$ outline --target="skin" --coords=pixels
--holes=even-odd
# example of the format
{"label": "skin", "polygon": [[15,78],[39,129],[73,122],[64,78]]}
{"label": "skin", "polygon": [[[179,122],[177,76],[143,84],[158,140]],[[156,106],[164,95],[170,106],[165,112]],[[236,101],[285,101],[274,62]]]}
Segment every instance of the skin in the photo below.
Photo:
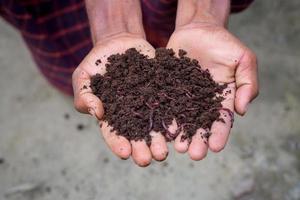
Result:
{"label": "skin", "polygon": [[[201,66],[205,69],[209,69],[215,81],[221,84],[226,83],[229,85],[224,92],[229,90],[232,92],[226,95],[225,99],[222,103],[223,107],[241,115],[246,113],[248,105],[258,94],[257,65],[256,55],[226,29],[229,12],[229,1],[207,1],[181,0],[178,5],[178,9],[176,25],[176,29],[169,41],[167,48],[172,48],[177,51],[182,48],[188,52],[188,56],[198,60]],[[180,138],[176,138],[174,145],[175,149],[181,153],[187,152],[192,160],[201,160],[206,156],[208,149],[214,152],[219,152],[224,148],[228,139],[232,123],[229,113],[225,110],[220,110],[221,115],[225,121],[225,123],[215,121],[210,129],[212,134],[206,144],[200,136],[199,132],[206,132],[202,129],[199,129],[193,138],[191,143],[181,142]],[[189,13],[183,11],[189,10]]]}
{"label": "skin", "polygon": [[[163,136],[159,133],[152,132],[153,140],[150,148],[146,145],[145,141],[141,141],[137,142],[128,140],[122,136],[117,136],[115,132],[111,133],[110,128],[106,122],[100,121],[104,113],[102,102],[97,97],[93,95],[91,89],[82,89],[84,85],[90,85],[90,77],[97,73],[104,74],[106,71],[105,64],[106,64],[108,55],[119,53],[124,53],[129,48],[133,47],[150,57],[154,57],[154,49],[147,41],[140,37],[130,34],[121,34],[102,42],[96,44],[93,49],[80,64],[73,74],[73,85],[75,93],[75,98],[74,102],[77,110],[83,113],[89,113],[99,119],[101,124],[101,132],[105,141],[110,149],[119,157],[123,159],[127,159],[131,156],[136,164],[140,166],[146,166],[151,163],[152,157],[159,161],[165,159],[168,153],[166,142]],[[97,67],[95,63],[98,58],[101,62]]]}
{"label": "skin", "polygon": [[[142,23],[139,0],[122,1],[114,0],[87,0],[86,3],[94,44],[93,48],[80,64],[73,74],[74,102],[75,108],[80,112],[90,114],[99,120],[102,135],[106,143],[113,153],[122,159],[127,159],[131,156],[134,162],[139,166],[144,167],[149,165],[153,159],[161,161],[167,158],[168,148],[164,137],[159,133],[151,132],[153,139],[149,148],[144,141],[130,141],[114,132],[110,132],[111,128],[107,123],[101,120],[104,113],[102,102],[92,92],[90,88],[82,89],[90,84],[90,78],[97,73],[103,74],[106,72],[105,65],[107,56],[118,53],[124,53],[126,49],[134,47],[150,57],[154,57],[154,49],[145,39]],[[229,10],[229,0],[220,1],[216,0],[179,0],[176,23],[176,29],[170,39],[167,47],[172,48],[177,52],[181,48],[187,51],[189,56],[198,60],[201,66],[209,69],[213,76],[214,80],[220,83],[229,83],[228,88],[231,92],[222,103],[224,107],[243,115],[246,113],[248,103],[256,96],[258,91],[256,58],[253,52],[244,45],[225,28],[227,23]],[[231,127],[231,120],[227,112],[222,109],[221,114],[227,114],[224,119],[226,123],[214,122],[211,130],[212,134],[206,145],[199,134],[206,131],[200,128],[193,138],[190,144],[186,141],[181,142],[180,137],[183,133],[179,134],[174,143],[175,149],[181,153],[187,152],[192,160],[201,160],[206,156],[208,149],[214,152],[219,152],[225,147]],[[178,128],[175,119],[169,129],[172,134]],[[97,66],[95,62],[101,58],[101,63]],[[134,9],[138,12],[130,12]]]}

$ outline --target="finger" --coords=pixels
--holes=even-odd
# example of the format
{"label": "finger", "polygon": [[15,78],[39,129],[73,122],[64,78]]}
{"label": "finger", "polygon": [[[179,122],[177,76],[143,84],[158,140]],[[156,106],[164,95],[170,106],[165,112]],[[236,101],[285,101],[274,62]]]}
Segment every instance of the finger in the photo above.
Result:
{"label": "finger", "polygon": [[188,149],[188,153],[191,159],[196,161],[201,160],[207,155],[208,148],[207,141],[207,140],[204,135],[205,135],[206,131],[204,129],[200,128],[201,129],[198,129],[196,133],[192,138],[192,140],[190,144]]}
{"label": "finger", "polygon": [[[177,152],[181,153],[185,153],[188,149],[189,143],[187,139],[183,140],[182,139],[182,138],[184,134],[184,133],[181,129],[179,133],[176,137],[174,143],[174,147]],[[168,131],[173,134],[176,134],[174,133],[178,132],[179,128],[177,123],[176,120],[173,120],[171,125],[168,127]]]}
{"label": "finger", "polygon": [[137,165],[141,167],[145,167],[149,165],[151,163],[152,157],[151,153],[149,148],[144,140],[140,141],[131,141],[132,149],[132,157],[134,161]]}
{"label": "finger", "polygon": [[115,131],[111,132],[112,127],[109,126],[107,122],[103,121],[99,123],[103,137],[106,143],[109,147],[113,153],[122,159],[128,159],[131,154],[131,147],[130,143],[125,137],[116,135],[116,133]]}
{"label": "finger", "polygon": [[235,103],[235,109],[238,114],[243,115],[246,113],[249,103],[258,95],[258,87],[257,66],[257,60],[255,54],[251,52],[253,51],[247,50],[246,51],[242,57],[238,65],[236,73],[236,81],[237,89]]}
{"label": "finger", "polygon": [[235,83],[230,83],[226,89],[224,90],[222,95],[225,99],[223,100],[222,105],[223,108],[219,111],[220,113],[220,117],[223,121],[217,121],[213,122],[211,129],[211,135],[208,140],[209,147],[211,151],[216,152],[223,150],[227,142],[229,136],[233,121],[234,98],[235,94]]}
{"label": "finger", "polygon": [[177,136],[175,140],[174,145],[175,150],[179,153],[183,153],[187,152],[189,145],[189,143],[187,139],[183,140],[182,139],[183,134],[184,136],[184,132],[180,132],[178,136]]}
{"label": "finger", "polygon": [[152,140],[151,142],[150,149],[152,153],[153,158],[158,161],[162,161],[165,160],[168,154],[168,149],[167,144],[165,138],[162,134],[157,132],[151,131],[150,135],[152,136]]}
{"label": "finger", "polygon": [[224,120],[224,122],[219,121],[215,121],[212,125],[211,130],[211,135],[208,140],[209,148],[211,151],[215,152],[219,152],[224,149],[228,139],[230,133],[231,125],[231,117],[228,116],[232,115],[227,112],[229,111],[221,110],[220,112],[222,117]]}
{"label": "finger", "polygon": [[[180,153],[185,153],[188,149],[188,141],[186,140],[181,140],[182,137],[184,133],[183,133],[181,129],[180,131],[178,125],[175,119],[174,120],[173,118],[172,123],[168,128],[168,131],[175,136],[175,140],[174,145],[175,150]],[[179,135],[176,135],[177,134]]]}
{"label": "finger", "polygon": [[74,104],[76,109],[80,112],[84,113],[88,113],[94,116],[99,119],[101,119],[104,113],[103,106],[103,105],[99,98],[93,94],[91,89],[90,86],[90,78],[89,74],[80,68],[77,68],[74,72],[72,77],[74,96]]}

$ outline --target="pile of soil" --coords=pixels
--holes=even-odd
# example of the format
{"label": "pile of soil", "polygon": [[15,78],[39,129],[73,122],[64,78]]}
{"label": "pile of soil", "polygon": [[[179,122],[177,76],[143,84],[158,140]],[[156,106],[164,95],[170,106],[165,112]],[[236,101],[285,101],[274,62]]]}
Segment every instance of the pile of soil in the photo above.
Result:
{"label": "pile of soil", "polygon": [[[221,95],[227,84],[221,85],[215,82],[208,70],[203,70],[200,66],[197,60],[188,58],[185,51],[179,49],[179,58],[175,56],[174,51],[170,49],[160,48],[156,50],[155,58],[150,58],[140,53],[136,49],[132,48],[127,50],[124,54],[116,54],[108,57],[107,72],[104,76],[97,74],[91,78],[91,88],[94,94],[102,100],[105,112],[104,119],[118,134],[135,141],[143,139],[149,144],[151,143],[150,131],[161,132],[168,141],[174,140],[181,131],[185,133],[181,139],[190,139],[195,134],[197,129],[202,128],[208,130],[202,137],[207,139],[210,134],[210,129],[213,122],[217,120],[225,122],[220,116],[219,111],[222,107],[221,103],[224,98]],[[171,124],[173,119],[175,119],[179,127],[176,133],[170,133],[166,128]]]}

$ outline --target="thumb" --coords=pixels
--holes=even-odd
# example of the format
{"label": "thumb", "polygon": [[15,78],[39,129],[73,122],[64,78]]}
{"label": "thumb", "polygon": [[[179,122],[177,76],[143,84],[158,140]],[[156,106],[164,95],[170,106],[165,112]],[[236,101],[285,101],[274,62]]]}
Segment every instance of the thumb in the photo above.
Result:
{"label": "thumb", "polygon": [[258,94],[258,87],[257,66],[257,60],[256,56],[251,50],[247,49],[244,53],[239,62],[238,67],[237,67],[235,76],[236,80],[236,84],[237,88],[235,100],[235,109],[238,114],[243,115],[246,113],[249,104]]}
{"label": "thumb", "polygon": [[99,98],[93,94],[91,89],[90,86],[90,77],[88,73],[83,70],[79,68],[78,68],[73,72],[72,81],[74,93],[74,105],[76,109],[80,112],[84,113],[88,113],[95,117],[99,120],[103,117],[104,112],[103,105]]}

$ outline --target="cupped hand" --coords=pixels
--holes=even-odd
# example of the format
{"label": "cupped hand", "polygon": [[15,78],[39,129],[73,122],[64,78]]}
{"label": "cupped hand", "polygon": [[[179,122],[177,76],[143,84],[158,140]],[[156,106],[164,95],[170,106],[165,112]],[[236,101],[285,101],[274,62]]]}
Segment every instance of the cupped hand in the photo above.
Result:
{"label": "cupped hand", "polygon": [[103,75],[106,71],[105,65],[109,56],[113,54],[123,53],[130,48],[135,48],[144,54],[154,58],[155,52],[153,47],[145,40],[143,38],[132,35],[120,35],[97,43],[76,69],[73,74],[74,103],[75,107],[79,112],[88,113],[100,120],[101,127],[101,131],[105,141],[114,154],[123,159],[127,159],[131,156],[137,165],[142,166],[146,166],[151,163],[152,157],[156,160],[160,161],[165,159],[167,157],[168,151],[167,145],[164,137],[159,133],[151,132],[152,140],[150,147],[149,148],[145,141],[128,141],[125,137],[117,135],[116,132],[109,132],[113,128],[108,125],[106,121],[101,121],[104,114],[103,106],[101,100],[93,94],[90,85],[90,77],[98,73]]}
{"label": "cupped hand", "polygon": [[255,54],[234,36],[221,26],[207,23],[186,25],[177,29],[172,35],[166,48],[172,48],[176,53],[180,49],[187,51],[187,56],[198,60],[200,65],[205,69],[209,69],[212,76],[215,81],[221,84],[227,83],[228,87],[224,91],[224,95],[225,99],[222,103],[223,107],[220,111],[221,116],[225,122],[215,121],[211,128],[211,135],[208,140],[204,142],[200,135],[206,130],[199,129],[192,139],[190,144],[186,141],[181,141],[181,135],[184,133],[180,133],[176,139],[174,144],[176,151],[183,153],[187,151],[192,160],[201,160],[206,156],[208,149],[214,152],[219,152],[224,148],[227,141],[232,126],[234,109],[240,116],[246,113],[249,103],[258,95],[257,61]]}

